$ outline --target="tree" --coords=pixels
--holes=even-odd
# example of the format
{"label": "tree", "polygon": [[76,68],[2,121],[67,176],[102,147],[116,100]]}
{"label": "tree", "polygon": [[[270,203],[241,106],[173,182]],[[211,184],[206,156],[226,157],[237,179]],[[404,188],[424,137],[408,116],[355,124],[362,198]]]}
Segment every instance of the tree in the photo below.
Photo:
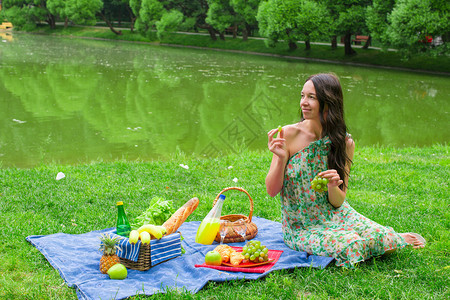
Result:
{"label": "tree", "polygon": [[121,15],[115,16],[114,13],[119,7],[121,8],[124,4],[125,3],[121,0],[103,0],[103,7],[98,13],[105,23],[107,24],[111,31],[117,35],[122,35],[122,33],[120,30],[116,30],[113,26],[113,20],[118,16],[120,21],[121,19]]}
{"label": "tree", "polygon": [[64,20],[66,27],[69,20],[77,24],[96,24],[96,13],[100,10],[103,5],[102,0],[17,0],[7,0],[2,2],[3,8],[2,12],[8,20],[12,22],[17,29],[28,30],[35,28],[37,24],[43,21],[47,22],[53,30],[55,27],[55,22],[58,17]]}
{"label": "tree", "polygon": [[158,38],[162,39],[163,35],[167,32],[176,30],[183,21],[184,17],[182,13],[176,9],[167,10],[164,6],[162,2],[155,0],[130,0],[130,5],[134,13],[137,17],[136,22],[136,29],[142,33],[149,36],[153,35],[153,31],[156,29]]}
{"label": "tree", "polygon": [[[328,9],[332,20],[334,31],[333,36],[343,35],[344,38],[345,54],[350,55],[356,54],[351,45],[352,43],[352,35],[355,34],[367,31],[365,20],[366,7],[371,4],[371,0],[321,0],[320,2],[324,3]],[[331,46],[337,45],[336,44],[335,38]]]}
{"label": "tree", "polygon": [[442,44],[436,46],[438,53],[448,54],[448,43],[450,32],[450,24],[448,21],[450,18],[450,5],[448,1],[438,0],[399,0],[395,5],[388,19],[390,23],[386,31],[387,36],[390,44],[400,49],[409,54],[421,51],[432,51],[433,46],[426,42],[428,37],[442,38]]}
{"label": "tree", "polygon": [[210,24],[206,22],[207,14],[209,9],[208,0],[198,0],[194,1],[190,0],[164,0],[163,3],[165,9],[171,11],[169,10],[175,9],[183,13],[184,17],[183,22],[179,25],[187,29],[193,28],[196,32],[199,28],[207,30],[212,40],[216,40],[218,31]]}
{"label": "tree", "polygon": [[231,6],[238,16],[238,21],[242,26],[242,37],[245,42],[251,34],[253,28],[257,28],[257,23],[256,16],[258,12],[258,7],[262,0],[230,0],[230,4]]}
{"label": "tree", "polygon": [[134,30],[134,25],[137,18],[137,17],[134,13],[130,3],[131,2],[134,0],[120,0],[124,5],[128,13],[130,21],[130,29],[132,33]]}
{"label": "tree", "polygon": [[237,19],[233,10],[228,0],[208,0],[208,5],[209,7],[205,21],[216,29],[219,33],[221,39],[224,40],[224,33],[226,29],[237,22]]}
{"label": "tree", "polygon": [[65,22],[64,27],[67,28],[69,19],[66,11],[67,1],[63,0],[47,0],[46,6],[50,13],[61,18],[65,20]]}
{"label": "tree", "polygon": [[[183,22],[179,25],[178,29],[187,31],[192,30],[196,30],[196,26],[197,20],[201,19],[200,15],[203,13],[205,14],[206,10],[203,12],[202,6],[202,2],[206,2],[206,0],[200,0],[195,1],[185,0],[166,0],[162,2],[164,7],[167,11],[176,10],[182,13],[183,17]],[[203,22],[204,24],[205,15],[203,18]]]}
{"label": "tree", "polygon": [[150,36],[152,35],[152,30],[155,29],[156,22],[160,20],[163,14],[164,10],[162,3],[156,0],[130,0],[130,6],[137,17],[135,24],[136,29],[143,34]]}
{"label": "tree", "polygon": [[310,40],[317,38],[323,35],[329,35],[329,26],[327,12],[325,6],[319,3],[315,3],[309,0],[303,0],[299,1],[291,0],[286,1],[280,0],[270,0],[260,4],[257,16],[260,32],[264,37],[268,38],[269,45],[274,45],[278,40],[282,39],[287,41],[291,50],[295,50],[297,47],[296,41],[301,40],[305,40],[305,46],[307,50],[310,49]]}
{"label": "tree", "polygon": [[46,0],[46,6],[50,13],[61,18],[65,20],[65,24],[66,28],[69,20],[76,24],[80,24],[93,25],[96,23],[96,13],[100,11],[103,6],[102,0]]}
{"label": "tree", "polygon": [[295,21],[299,29],[298,38],[301,40],[305,41],[305,46],[306,50],[310,50],[310,40],[318,39],[323,36],[330,37],[330,30],[329,16],[326,7],[320,4],[310,1],[302,1],[300,5],[301,13],[297,14],[295,18]]}
{"label": "tree", "polygon": [[160,40],[162,39],[164,34],[171,31],[175,31],[182,22],[184,17],[182,13],[174,9],[174,10],[169,11],[164,13],[163,14],[160,20],[156,22],[157,35]]}
{"label": "tree", "polygon": [[30,30],[36,27],[36,24],[42,21],[47,22],[51,28],[55,28],[55,17],[50,13],[46,7],[46,0],[4,0],[2,3],[2,15],[11,22],[13,23],[15,28],[25,30]]}
{"label": "tree", "polygon": [[386,40],[386,32],[388,25],[388,16],[391,12],[395,4],[396,0],[373,0],[371,6],[367,7],[366,12],[366,24],[372,37],[380,41],[385,42]]}

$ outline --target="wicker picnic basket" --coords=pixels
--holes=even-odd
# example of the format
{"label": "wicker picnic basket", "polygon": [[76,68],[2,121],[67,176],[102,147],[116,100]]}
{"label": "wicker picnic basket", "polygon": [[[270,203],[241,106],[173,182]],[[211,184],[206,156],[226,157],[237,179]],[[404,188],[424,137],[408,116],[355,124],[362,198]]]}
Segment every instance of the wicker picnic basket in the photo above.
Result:
{"label": "wicker picnic basket", "polygon": [[178,247],[181,243],[181,234],[178,230],[176,233],[171,234],[168,236],[163,236],[160,240],[156,240],[156,242],[154,237],[149,244],[145,244],[141,243],[138,258],[136,262],[122,257],[119,257],[121,263],[127,268],[142,271],[148,270],[154,266],[174,258],[181,255],[181,246],[178,250]]}
{"label": "wicker picnic basket", "polygon": [[120,258],[120,262],[127,268],[141,271],[145,271],[150,269],[151,267],[150,244],[141,244],[138,259],[136,262],[124,258]]}
{"label": "wicker picnic basket", "polygon": [[[258,231],[257,226],[252,222],[253,206],[253,200],[249,194],[245,189],[238,187],[229,187],[222,190],[216,197],[214,201],[213,207],[218,200],[220,195],[227,191],[232,190],[237,190],[243,192],[248,196],[250,204],[250,211],[248,217],[244,215],[240,214],[233,214],[221,216],[220,220],[227,220],[231,222],[238,221],[236,220],[243,219],[247,224],[247,229],[246,233],[245,240],[249,240],[254,238]],[[230,243],[243,242],[244,240],[242,236],[238,234],[235,230],[231,230],[225,237],[223,243]],[[221,238],[220,233],[218,233],[215,239],[216,242],[220,242]]]}

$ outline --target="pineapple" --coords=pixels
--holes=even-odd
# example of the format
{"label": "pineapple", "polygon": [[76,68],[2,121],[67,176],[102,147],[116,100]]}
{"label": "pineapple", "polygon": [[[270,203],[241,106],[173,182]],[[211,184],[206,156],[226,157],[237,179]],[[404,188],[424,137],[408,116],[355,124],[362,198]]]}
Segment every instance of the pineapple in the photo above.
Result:
{"label": "pineapple", "polygon": [[100,269],[101,273],[106,274],[109,268],[118,263],[120,263],[119,257],[116,254],[116,250],[120,248],[117,244],[117,241],[122,238],[118,238],[120,237],[113,238],[108,234],[103,234],[100,238],[101,243],[99,251],[103,251],[103,254],[100,261]]}

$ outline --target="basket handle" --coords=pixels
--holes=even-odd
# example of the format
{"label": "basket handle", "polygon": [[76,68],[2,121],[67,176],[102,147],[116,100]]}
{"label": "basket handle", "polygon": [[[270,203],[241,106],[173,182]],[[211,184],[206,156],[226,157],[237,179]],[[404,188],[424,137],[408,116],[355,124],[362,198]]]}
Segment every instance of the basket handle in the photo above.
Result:
{"label": "basket handle", "polygon": [[213,208],[219,198],[220,195],[229,190],[237,190],[243,192],[248,196],[250,203],[250,210],[248,218],[248,222],[249,224],[252,220],[253,209],[254,207],[253,200],[249,194],[245,189],[238,187],[226,187],[228,188],[224,188],[216,197],[213,203]]}

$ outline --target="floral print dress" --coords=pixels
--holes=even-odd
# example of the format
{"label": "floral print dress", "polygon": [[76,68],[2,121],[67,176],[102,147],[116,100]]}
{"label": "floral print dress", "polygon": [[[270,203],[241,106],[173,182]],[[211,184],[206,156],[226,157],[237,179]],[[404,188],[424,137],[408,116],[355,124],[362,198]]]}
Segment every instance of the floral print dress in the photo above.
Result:
{"label": "floral print dress", "polygon": [[404,239],[390,227],[382,226],[358,213],[345,201],[340,208],[335,208],[328,202],[328,192],[319,193],[311,188],[311,181],[320,172],[328,169],[327,160],[331,141],[327,136],[312,143],[292,156],[286,166],[283,187],[281,193],[282,221],[283,237],[286,244],[291,248],[298,251],[305,251],[310,254],[335,257],[336,265],[351,268],[357,263],[372,257],[381,255],[389,250],[404,248],[407,244]]}

